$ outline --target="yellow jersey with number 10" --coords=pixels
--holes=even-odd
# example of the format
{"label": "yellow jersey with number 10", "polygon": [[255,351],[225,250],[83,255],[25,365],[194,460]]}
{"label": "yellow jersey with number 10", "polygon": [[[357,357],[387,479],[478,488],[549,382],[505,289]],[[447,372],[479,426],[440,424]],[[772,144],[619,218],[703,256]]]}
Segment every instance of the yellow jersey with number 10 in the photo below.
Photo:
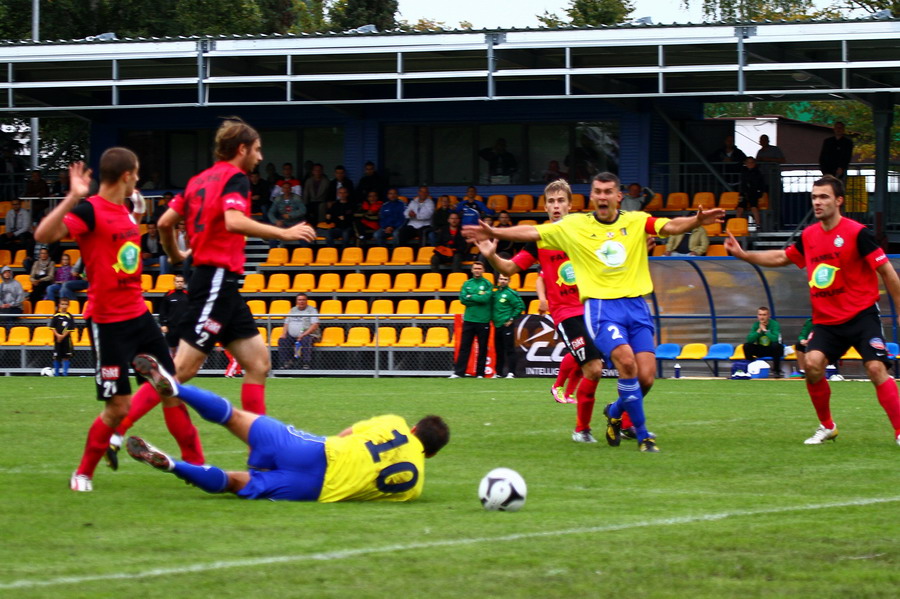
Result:
{"label": "yellow jersey with number 10", "polygon": [[646,240],[648,236],[658,236],[662,227],[671,219],[654,217],[647,212],[628,212],[620,211],[615,221],[608,223],[599,222],[593,213],[581,213],[570,215],[556,223],[549,223],[536,226],[540,236],[539,247],[564,251],[571,259],[582,302],[588,299],[613,299],[642,296],[652,292],[653,287],[650,275]]}
{"label": "yellow jersey with number 10", "polygon": [[401,416],[385,415],[355,423],[352,427],[352,434],[344,437],[330,436],[326,438],[325,449],[328,464],[318,502],[331,502],[351,500],[372,500],[407,501],[417,498],[422,492],[424,481],[424,447]]}

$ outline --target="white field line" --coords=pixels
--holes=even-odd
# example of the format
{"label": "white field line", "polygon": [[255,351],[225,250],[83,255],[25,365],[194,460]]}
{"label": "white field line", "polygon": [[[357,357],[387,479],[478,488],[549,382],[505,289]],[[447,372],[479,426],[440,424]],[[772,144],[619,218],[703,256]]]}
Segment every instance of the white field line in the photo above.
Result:
{"label": "white field line", "polygon": [[46,587],[102,581],[152,578],[236,568],[255,567],[274,564],[313,561],[327,561],[347,559],[368,555],[471,545],[482,543],[512,542],[529,539],[598,533],[648,527],[667,526],[715,521],[731,518],[851,507],[900,502],[900,495],[891,497],[854,499],[840,502],[733,511],[658,519],[614,525],[543,531],[488,537],[481,537],[370,547],[306,554],[277,556],[198,563],[173,568],[159,568],[130,573],[117,573],[60,577],[48,579],[25,579],[0,583],[0,590]]}

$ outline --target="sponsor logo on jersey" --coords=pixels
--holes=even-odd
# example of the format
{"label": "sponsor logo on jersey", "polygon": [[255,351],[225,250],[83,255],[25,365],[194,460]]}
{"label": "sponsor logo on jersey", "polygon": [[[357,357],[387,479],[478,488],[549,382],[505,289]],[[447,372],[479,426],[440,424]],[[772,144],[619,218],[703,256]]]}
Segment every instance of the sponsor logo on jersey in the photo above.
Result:
{"label": "sponsor logo on jersey", "polygon": [[120,376],[120,366],[101,366],[100,374],[102,380],[117,380]]}
{"label": "sponsor logo on jersey", "polygon": [[839,248],[843,246],[845,242],[843,238],[839,235],[837,235],[834,240],[834,246]]}
{"label": "sponsor logo on jersey", "polygon": [[809,282],[809,286],[819,289],[825,289],[831,286],[835,280],[837,271],[841,269],[825,263],[820,263],[815,268],[811,274]]}
{"label": "sponsor logo on jersey", "polygon": [[221,331],[222,325],[221,323],[215,320],[211,319],[207,319],[202,328],[212,334],[217,334]]}
{"label": "sponsor logo on jersey", "polygon": [[583,336],[571,340],[572,349],[577,350],[582,348],[585,344],[585,340]]}
{"label": "sponsor logo on jersey", "polygon": [[603,264],[609,267],[619,267],[623,265],[627,257],[627,253],[623,244],[617,241],[608,240],[603,243],[598,250],[595,251],[595,254]]}
{"label": "sponsor logo on jersey", "polygon": [[124,272],[128,274],[132,274],[136,273],[140,266],[140,247],[133,242],[128,241],[119,248],[117,255],[117,261],[113,266],[114,271],[119,272]]}
{"label": "sponsor logo on jersey", "polygon": [[572,286],[576,285],[574,269],[571,260],[567,260],[559,266],[557,274],[558,274],[557,285],[563,286],[562,285]]}

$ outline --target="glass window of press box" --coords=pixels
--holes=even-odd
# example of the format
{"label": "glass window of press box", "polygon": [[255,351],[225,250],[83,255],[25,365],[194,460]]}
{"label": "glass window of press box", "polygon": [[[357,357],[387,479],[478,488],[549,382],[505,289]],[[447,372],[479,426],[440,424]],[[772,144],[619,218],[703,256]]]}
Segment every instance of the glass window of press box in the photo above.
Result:
{"label": "glass window of press box", "polygon": [[384,164],[388,172],[390,184],[396,186],[412,186],[424,183],[435,185],[473,185],[540,184],[562,177],[573,183],[586,183],[596,174],[603,171],[618,172],[619,158],[619,123],[614,121],[547,124],[460,124],[388,125],[383,128]]}

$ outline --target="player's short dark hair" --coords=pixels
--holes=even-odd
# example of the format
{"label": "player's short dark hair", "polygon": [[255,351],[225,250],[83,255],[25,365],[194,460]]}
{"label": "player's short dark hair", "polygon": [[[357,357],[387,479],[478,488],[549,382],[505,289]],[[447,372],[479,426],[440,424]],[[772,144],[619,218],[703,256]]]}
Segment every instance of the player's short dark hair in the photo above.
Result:
{"label": "player's short dark hair", "polygon": [[138,166],[138,158],[136,154],[128,148],[120,147],[112,147],[103,152],[100,159],[99,173],[100,183],[114,184],[118,181],[124,173],[134,171]]}
{"label": "player's short dark hair", "polygon": [[450,436],[449,428],[445,421],[439,416],[435,415],[427,415],[415,424],[415,435],[420,440],[423,445],[426,455],[430,456],[435,454],[449,442]]}
{"label": "player's short dark hair", "polygon": [[835,197],[844,197],[845,190],[843,182],[838,178],[832,175],[825,175],[814,182],[812,186],[830,186]]}
{"label": "player's short dark hair", "polygon": [[605,171],[599,173],[592,178],[592,181],[605,182],[613,182],[617,188],[618,187],[621,186],[621,181],[619,177],[615,174],[610,172]]}
{"label": "player's short dark hair", "polygon": [[232,117],[227,117],[220,126],[215,135],[215,156],[217,160],[224,161],[233,159],[237,155],[241,145],[252,146],[260,137],[259,133],[252,127],[239,117],[234,116]]}
{"label": "player's short dark hair", "polygon": [[770,312],[770,309],[766,306],[760,306],[757,310],[757,311],[761,311]]}

